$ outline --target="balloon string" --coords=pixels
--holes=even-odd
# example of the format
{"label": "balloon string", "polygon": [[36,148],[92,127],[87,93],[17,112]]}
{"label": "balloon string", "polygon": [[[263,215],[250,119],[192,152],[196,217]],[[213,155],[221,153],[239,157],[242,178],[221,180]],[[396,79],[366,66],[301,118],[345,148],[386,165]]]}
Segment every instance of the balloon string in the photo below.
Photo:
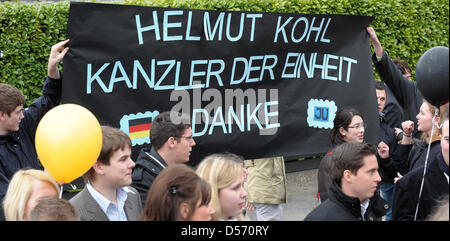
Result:
{"label": "balloon string", "polygon": [[58,183],[60,187],[60,189],[59,198],[62,199],[62,195],[64,187],[62,182],[61,182],[59,183]]}
{"label": "balloon string", "polygon": [[[418,211],[421,197],[423,189],[424,182],[424,178],[426,173],[428,160],[430,149],[431,143],[433,138],[433,134],[435,127],[435,125],[433,123],[430,136],[430,139],[428,144],[427,153],[425,161],[424,169],[420,187],[419,196],[415,212],[414,221],[418,220],[417,219]],[[436,109],[435,114],[431,122],[434,123],[437,116],[439,112],[439,109]],[[439,128],[439,127],[437,124],[436,126]]]}

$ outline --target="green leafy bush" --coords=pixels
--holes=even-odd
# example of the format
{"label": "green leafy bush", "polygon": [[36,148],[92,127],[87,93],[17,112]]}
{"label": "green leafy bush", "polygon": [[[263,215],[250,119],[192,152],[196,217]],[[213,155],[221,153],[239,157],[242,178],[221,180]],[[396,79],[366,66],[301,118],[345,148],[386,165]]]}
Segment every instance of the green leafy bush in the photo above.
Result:
{"label": "green leafy bush", "polygon": [[56,4],[25,4],[8,2],[0,3],[0,50],[3,51],[3,56],[0,60],[0,82],[10,84],[15,86],[21,90],[27,98],[28,105],[36,98],[41,95],[43,82],[43,79],[46,75],[47,63],[51,46],[65,38],[66,26],[68,15],[69,3],[67,2]]}
{"label": "green leafy bush", "polygon": [[[449,46],[449,4],[447,0],[404,0],[400,1],[384,0],[342,0],[338,1],[316,0],[127,0],[117,3],[121,4],[181,8],[220,10],[293,13],[336,14],[375,16],[373,25],[382,44],[391,57],[396,57],[406,60],[413,70],[420,56],[428,49],[435,46]],[[3,51],[3,56],[0,60],[0,82],[6,82],[19,88],[26,95],[28,104],[40,95],[42,88],[43,78],[46,74],[48,54],[52,45],[65,39],[67,21],[69,9],[69,2],[62,2],[51,4],[40,3],[30,4],[4,2],[0,4],[0,50]]]}

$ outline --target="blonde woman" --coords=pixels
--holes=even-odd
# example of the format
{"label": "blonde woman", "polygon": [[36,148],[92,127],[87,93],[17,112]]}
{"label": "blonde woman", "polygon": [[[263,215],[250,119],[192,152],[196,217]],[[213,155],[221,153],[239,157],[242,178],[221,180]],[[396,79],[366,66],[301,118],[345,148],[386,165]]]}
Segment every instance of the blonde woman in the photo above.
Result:
{"label": "blonde woman", "polygon": [[59,187],[52,177],[47,173],[43,171],[34,169],[30,169],[26,170],[18,170],[13,176],[9,184],[3,203],[6,221],[25,221],[29,220],[31,212],[41,197],[51,196],[58,197],[59,191]]}
{"label": "blonde woman", "polygon": [[[418,125],[417,129],[422,132],[421,140],[417,143],[413,142],[412,136],[411,134],[414,127],[412,121],[406,121],[402,123],[403,131],[404,132],[402,141],[402,145],[407,148],[410,148],[409,156],[401,158],[401,160],[407,160],[407,166],[402,168],[409,172],[424,165],[427,154],[428,144],[431,138],[431,143],[429,155],[430,157],[438,154],[441,150],[439,132],[437,126],[439,126],[441,116],[437,116],[433,122],[434,113],[439,109],[428,102],[424,100],[424,101],[420,108],[420,112],[416,116]],[[448,104],[446,104],[441,106],[439,112],[441,115],[448,111]],[[433,126],[435,126],[433,133],[432,132]],[[414,143],[412,145],[407,143]]]}
{"label": "blonde woman", "polygon": [[209,182],[212,189],[210,206],[211,205],[216,212],[211,217],[211,221],[230,220],[245,220],[243,214],[243,210],[245,203],[245,199],[248,195],[243,186],[244,180],[244,169],[242,165],[243,159],[231,153],[227,153],[223,154],[213,154],[204,158],[198,166],[196,171],[199,176]]}
{"label": "blonde woman", "polygon": [[[442,113],[441,120],[441,147],[440,152],[435,155],[431,155],[431,150],[426,170],[424,170],[424,166],[413,170],[397,181],[395,186],[392,209],[393,211],[392,221],[418,221],[426,220],[433,211],[440,205],[439,201],[444,197],[449,195],[448,174],[449,176],[449,131],[448,108]],[[448,218],[448,206],[447,208],[447,220]]]}

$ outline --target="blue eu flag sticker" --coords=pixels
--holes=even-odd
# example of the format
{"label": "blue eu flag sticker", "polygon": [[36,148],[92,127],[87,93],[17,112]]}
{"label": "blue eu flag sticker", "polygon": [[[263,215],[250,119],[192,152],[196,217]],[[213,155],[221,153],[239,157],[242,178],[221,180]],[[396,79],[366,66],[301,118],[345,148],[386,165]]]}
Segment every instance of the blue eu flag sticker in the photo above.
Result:
{"label": "blue eu flag sticker", "polygon": [[319,99],[311,99],[308,103],[307,117],[307,121],[309,126],[315,128],[320,128],[329,129],[333,128],[333,123],[337,109],[334,101],[325,100]]}

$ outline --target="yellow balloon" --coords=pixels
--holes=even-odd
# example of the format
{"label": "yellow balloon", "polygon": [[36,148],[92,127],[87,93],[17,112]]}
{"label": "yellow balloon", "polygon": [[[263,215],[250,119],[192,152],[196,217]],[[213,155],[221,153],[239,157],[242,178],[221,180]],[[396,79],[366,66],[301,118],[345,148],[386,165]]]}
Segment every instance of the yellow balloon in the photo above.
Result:
{"label": "yellow balloon", "polygon": [[102,145],[102,134],[100,124],[94,115],[87,109],[79,105],[73,104],[63,104],[52,109],[44,115],[37,128],[35,140],[36,151],[41,162],[44,167],[58,183],[69,183],[89,170],[97,159],[100,153]]}

